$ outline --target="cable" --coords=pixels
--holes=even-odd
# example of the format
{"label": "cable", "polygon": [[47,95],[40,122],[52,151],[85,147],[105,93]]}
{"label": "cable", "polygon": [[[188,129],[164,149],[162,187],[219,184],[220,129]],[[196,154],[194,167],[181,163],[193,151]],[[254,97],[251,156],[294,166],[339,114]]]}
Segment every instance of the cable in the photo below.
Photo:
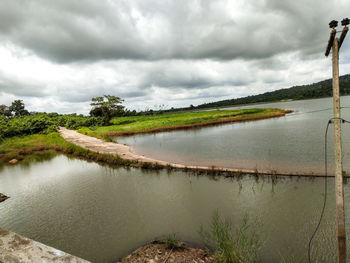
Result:
{"label": "cable", "polygon": [[171,250],[168,254],[164,262],[162,263],[166,263],[170,256],[174,248],[174,246],[172,246]]}
{"label": "cable", "polygon": [[324,111],[330,110],[333,108],[327,108],[323,109],[317,110],[306,112],[299,112],[290,114],[289,116],[299,115],[303,114],[314,113]]}
{"label": "cable", "polygon": [[311,250],[311,245],[312,241],[316,234],[319,228],[323,218],[327,200],[327,191],[328,185],[327,174],[328,170],[327,163],[328,162],[327,157],[327,141],[328,129],[330,124],[333,123],[333,120],[338,119],[342,121],[342,123],[350,123],[350,121],[340,118],[332,118],[328,121],[325,133],[325,138],[324,145],[325,153],[324,157],[325,163],[325,174],[324,179],[325,177],[324,186],[324,200],[322,210],[319,221],[309,241],[308,248],[308,262],[311,263],[311,254],[310,256]]}
{"label": "cable", "polygon": [[[311,113],[315,113],[329,110],[331,110],[334,108],[323,108],[325,109],[313,110],[315,111],[301,112],[291,113],[289,116],[299,115]],[[346,107],[339,107],[342,109],[349,109],[350,107],[344,106]]]}
{"label": "cable", "polygon": [[329,125],[332,123],[332,119],[330,119],[327,124],[325,135],[325,139],[324,144],[325,148],[325,153],[324,158],[325,156],[325,170],[324,193],[324,200],[322,210],[319,221],[309,241],[308,248],[308,259],[309,263],[311,263],[311,254],[310,256],[311,250],[311,245],[312,241],[318,230],[320,225],[323,218],[326,205],[327,197],[327,155],[327,138]]}

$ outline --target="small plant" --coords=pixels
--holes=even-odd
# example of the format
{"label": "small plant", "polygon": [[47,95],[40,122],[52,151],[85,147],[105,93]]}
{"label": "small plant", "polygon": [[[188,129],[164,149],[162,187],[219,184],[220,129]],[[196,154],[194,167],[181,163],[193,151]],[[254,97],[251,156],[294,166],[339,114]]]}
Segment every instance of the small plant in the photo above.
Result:
{"label": "small plant", "polygon": [[176,233],[172,233],[174,234],[169,234],[164,240],[165,244],[168,249],[177,248],[178,248],[182,247],[183,244],[179,240]]}
{"label": "small plant", "polygon": [[215,211],[213,215],[211,224],[210,231],[205,231],[202,225],[199,232],[207,248],[214,252],[215,262],[222,263],[251,263],[260,262],[259,252],[261,245],[260,239],[254,227],[249,224],[249,220],[247,215],[244,216],[242,223],[237,229],[233,230],[232,222],[226,219],[222,219],[219,215],[218,211]]}

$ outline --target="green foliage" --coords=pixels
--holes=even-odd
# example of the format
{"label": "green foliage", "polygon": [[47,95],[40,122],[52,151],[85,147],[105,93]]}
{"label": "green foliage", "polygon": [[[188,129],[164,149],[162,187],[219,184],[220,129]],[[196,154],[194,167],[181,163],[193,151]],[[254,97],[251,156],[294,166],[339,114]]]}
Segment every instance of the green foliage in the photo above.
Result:
{"label": "green foliage", "polygon": [[90,105],[93,107],[90,113],[91,116],[95,116],[104,117],[105,124],[108,124],[112,117],[121,116],[124,114],[124,108],[125,107],[120,104],[124,101],[120,98],[115,96],[109,95],[103,95],[105,96],[91,98],[93,99]]}
{"label": "green foliage", "polygon": [[12,115],[11,111],[10,111],[9,107],[3,104],[1,105],[0,106],[0,116],[9,117],[13,116]]}
{"label": "green foliage", "polygon": [[29,115],[29,113],[25,108],[25,106],[22,100],[14,100],[9,108],[9,111],[14,113],[15,116],[22,116]]}
{"label": "green foliage", "polygon": [[40,113],[32,115],[16,116],[11,118],[7,118],[4,116],[0,115],[0,140],[8,137],[28,135],[40,133],[48,133],[56,131],[58,126],[63,126],[72,129],[77,129],[82,127],[99,126],[103,124],[103,119],[95,117],[85,117],[81,115],[77,116],[76,114],[64,115]]}
{"label": "green foliage", "polygon": [[213,215],[211,224],[210,231],[205,231],[202,225],[200,229],[200,234],[207,248],[213,252],[217,262],[222,263],[248,263],[260,262],[260,258],[258,253],[261,247],[261,243],[258,233],[257,235],[256,225],[249,224],[249,220],[247,215],[244,216],[242,223],[238,228],[234,229],[231,221],[220,218],[218,211],[215,211]]}

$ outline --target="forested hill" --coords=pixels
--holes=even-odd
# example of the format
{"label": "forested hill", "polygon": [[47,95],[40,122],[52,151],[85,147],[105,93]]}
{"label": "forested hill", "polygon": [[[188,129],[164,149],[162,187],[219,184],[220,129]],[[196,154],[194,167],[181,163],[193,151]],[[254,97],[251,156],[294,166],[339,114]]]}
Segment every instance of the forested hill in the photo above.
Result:
{"label": "forested hill", "polygon": [[[317,98],[328,97],[332,96],[332,79],[328,79],[317,83],[306,85],[299,86],[295,86],[290,88],[282,89],[257,95],[234,99],[230,99],[198,105],[196,108],[203,108],[218,107],[236,105],[248,104],[255,103],[272,102],[284,100],[297,100]],[[350,95],[350,74],[340,77],[340,91],[341,95]]]}

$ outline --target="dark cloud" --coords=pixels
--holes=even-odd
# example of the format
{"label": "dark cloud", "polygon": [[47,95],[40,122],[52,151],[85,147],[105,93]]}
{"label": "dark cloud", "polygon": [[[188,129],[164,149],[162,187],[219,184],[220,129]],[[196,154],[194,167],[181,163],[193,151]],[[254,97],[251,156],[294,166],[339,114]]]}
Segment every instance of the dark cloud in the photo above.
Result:
{"label": "dark cloud", "polygon": [[[328,22],[333,19],[340,20],[347,15],[348,5],[347,0],[327,1],[276,0],[236,1],[182,0],[173,1],[145,0],[120,0],[116,1],[102,0],[61,0],[57,1],[37,0],[0,0],[0,105],[16,98],[26,99],[32,110],[38,110],[88,113],[90,98],[107,94],[123,97],[128,107],[142,109],[167,103],[171,106],[186,106],[221,99],[235,98],[317,81],[330,77],[331,60],[323,55],[329,34]],[[348,40],[342,47],[340,61],[342,75],[350,70],[350,45]]]}
{"label": "dark cloud", "polygon": [[229,60],[237,58],[250,59],[266,58],[282,52],[299,51],[308,54],[319,53],[324,47],[328,34],[327,23],[333,16],[341,18],[345,13],[345,1],[335,4],[331,1],[320,2],[315,0],[305,1],[298,0],[292,1],[269,0],[246,3],[246,1],[189,1],[185,0],[171,1],[109,1],[105,0],[97,1],[62,0],[58,1],[30,0],[26,1],[14,0],[2,0],[0,4],[0,25],[2,38],[29,49],[41,56],[58,62],[93,61],[108,59],[152,60],[167,59],[201,59],[206,58],[222,60]]}

